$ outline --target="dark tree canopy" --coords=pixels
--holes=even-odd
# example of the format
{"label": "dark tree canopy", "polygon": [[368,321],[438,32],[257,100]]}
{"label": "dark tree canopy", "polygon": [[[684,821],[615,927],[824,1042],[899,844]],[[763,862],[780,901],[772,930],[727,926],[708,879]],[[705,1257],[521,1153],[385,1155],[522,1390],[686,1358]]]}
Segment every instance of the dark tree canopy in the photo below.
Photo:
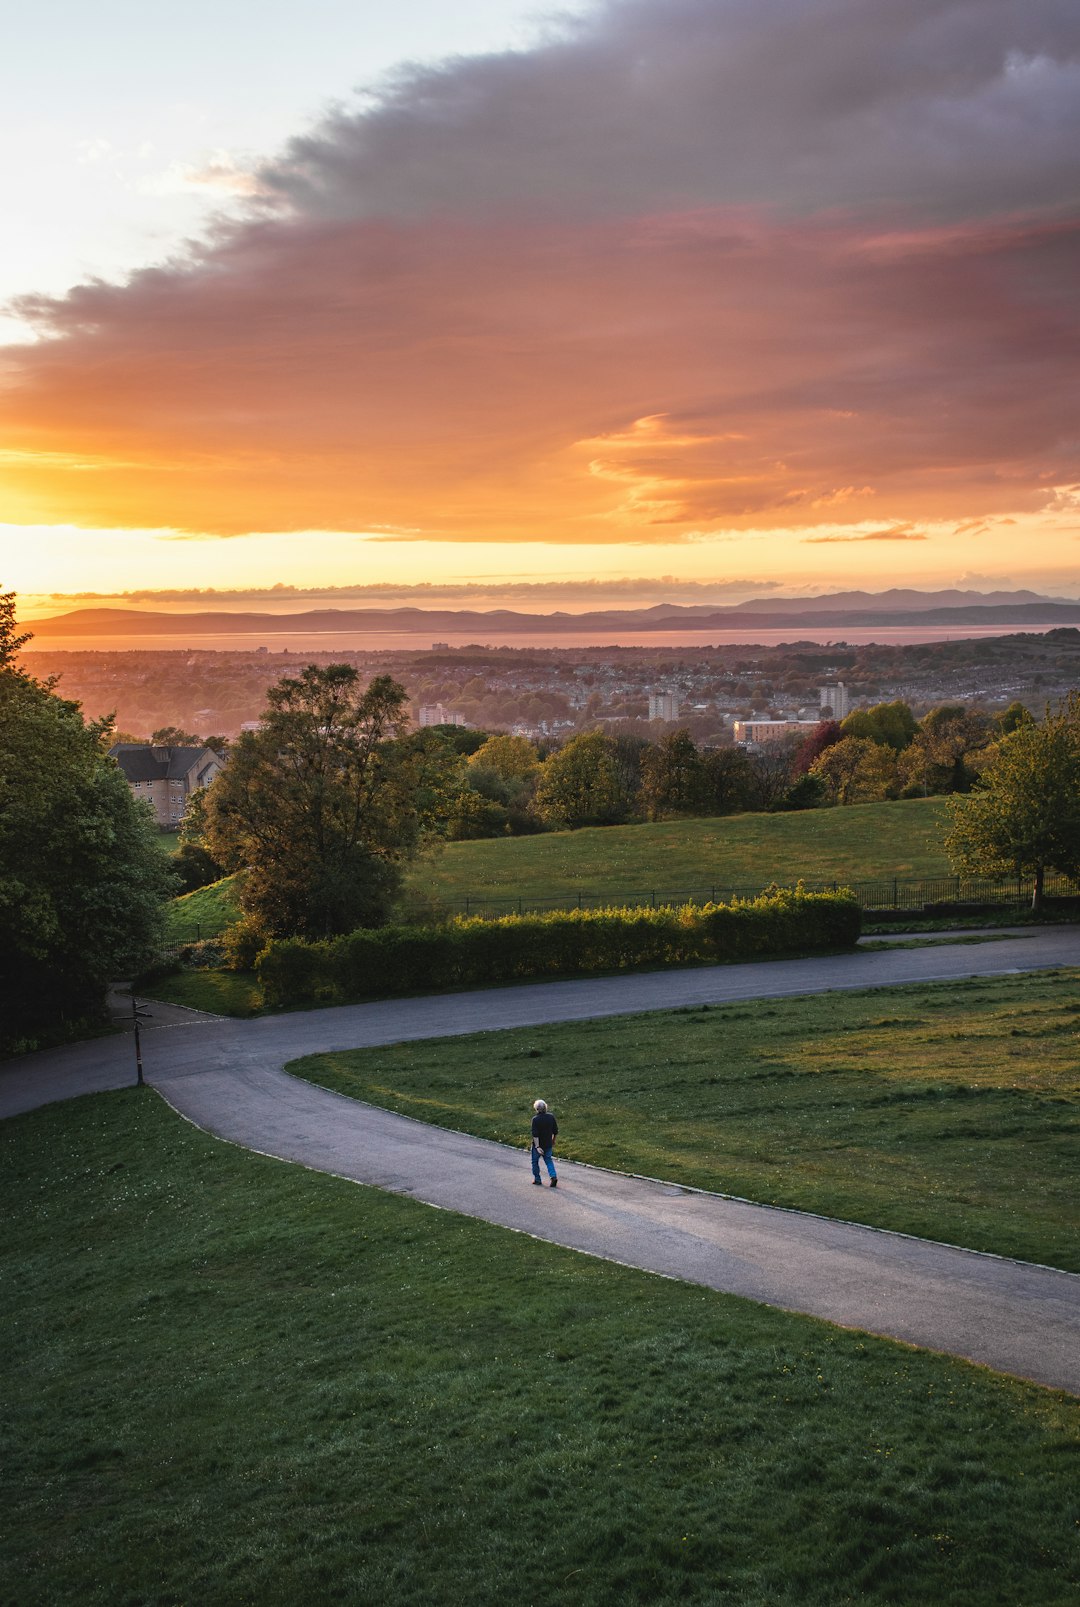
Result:
{"label": "dark tree canopy", "polygon": [[174,887],[149,807],[135,801],[121,773],[103,751],[102,724],[86,724],[78,707],[13,666],[20,640],[14,632],[14,611],[7,598],[0,626],[0,1041],[7,1048],[30,1045],[102,1016],[107,983],[144,967],[160,944],[163,903]]}
{"label": "dark tree canopy", "polygon": [[415,800],[417,752],[402,738],[408,715],[405,689],[384,675],[364,688],[353,666],[306,667],[298,678],[284,678],[270,689],[260,730],[242,735],[232,749],[229,764],[208,790],[203,842],[214,859],[228,869],[243,871],[240,893],[241,906],[267,936],[294,935],[318,938],[386,922],[401,885],[400,862],[414,850],[420,829]]}
{"label": "dark tree canopy", "polygon": [[647,750],[642,761],[642,799],[649,818],[655,820],[668,816],[703,814],[708,812],[710,800],[709,778],[695,744],[686,728],[681,728],[667,734]]}
{"label": "dark tree canopy", "polygon": [[1072,876],[1080,875],[1080,693],[1072,692],[1058,711],[1047,710],[1042,722],[1021,722],[998,742],[972,793],[949,800],[953,823],[945,843],[955,870],[990,875],[1009,873],[1034,877],[1033,906],[1041,905],[1046,871],[1053,870]]}

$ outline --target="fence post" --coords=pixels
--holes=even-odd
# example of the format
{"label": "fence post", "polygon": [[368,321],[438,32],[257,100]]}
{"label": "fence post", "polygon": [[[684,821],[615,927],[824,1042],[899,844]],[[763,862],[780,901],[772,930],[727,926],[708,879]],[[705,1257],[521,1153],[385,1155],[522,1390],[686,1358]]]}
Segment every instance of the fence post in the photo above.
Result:
{"label": "fence post", "polygon": [[893,909],[895,910],[899,907],[898,902],[898,878],[894,875],[893,884]]}

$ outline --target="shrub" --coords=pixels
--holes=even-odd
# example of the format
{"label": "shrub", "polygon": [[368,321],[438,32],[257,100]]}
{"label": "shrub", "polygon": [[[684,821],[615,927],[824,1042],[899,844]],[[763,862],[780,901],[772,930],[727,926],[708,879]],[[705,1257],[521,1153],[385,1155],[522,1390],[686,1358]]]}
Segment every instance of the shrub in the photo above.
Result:
{"label": "shrub", "polygon": [[329,953],[332,945],[325,940],[310,943],[290,938],[273,942],[259,954],[256,966],[267,1004],[272,1007],[290,1004],[312,1004],[331,997]]}
{"label": "shrub", "polygon": [[170,864],[179,884],[178,892],[181,896],[211,884],[220,879],[223,873],[222,868],[212,857],[201,844],[185,840],[170,857]]}
{"label": "shrub", "polygon": [[206,970],[221,969],[226,963],[226,945],[221,937],[207,939],[194,941],[180,945],[176,954],[177,962],[184,970]]}
{"label": "shrub", "polygon": [[251,917],[246,917],[234,923],[222,934],[221,941],[225,967],[234,971],[249,971],[254,969],[258,956],[266,946],[267,939],[259,924]]}
{"label": "shrub", "polygon": [[501,918],[460,917],[442,926],[403,926],[359,930],[339,938],[311,944],[292,939],[273,942],[259,954],[255,965],[269,1004],[277,1005],[391,995],[533,978],[748,959],[783,953],[803,953],[851,946],[859,935],[861,916],[857,901],[849,892],[807,893],[801,884],[794,889],[771,888],[757,898],[725,905],[559,911]]}

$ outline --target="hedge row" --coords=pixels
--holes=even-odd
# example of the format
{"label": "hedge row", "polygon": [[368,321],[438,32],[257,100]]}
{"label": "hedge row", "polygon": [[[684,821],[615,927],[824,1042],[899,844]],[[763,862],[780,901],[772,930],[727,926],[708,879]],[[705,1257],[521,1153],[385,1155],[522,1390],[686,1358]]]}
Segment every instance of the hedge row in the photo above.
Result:
{"label": "hedge row", "polygon": [[443,926],[366,928],[332,940],[311,943],[288,939],[274,941],[259,954],[255,965],[267,1003],[273,1006],[388,996],[514,980],[749,959],[784,953],[803,953],[852,946],[860,931],[860,908],[849,892],[808,893],[800,888],[772,889],[755,899],[722,905],[558,911],[490,920],[462,917]]}

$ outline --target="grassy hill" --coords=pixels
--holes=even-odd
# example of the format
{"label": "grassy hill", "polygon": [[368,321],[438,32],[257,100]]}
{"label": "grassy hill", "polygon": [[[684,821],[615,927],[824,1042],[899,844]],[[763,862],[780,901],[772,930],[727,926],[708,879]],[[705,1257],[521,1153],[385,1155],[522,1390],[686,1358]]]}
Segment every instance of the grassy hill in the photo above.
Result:
{"label": "grassy hill", "polygon": [[629,894],[763,886],[772,881],[838,881],[947,874],[949,866],[941,846],[945,828],[944,801],[935,798],[782,814],[759,814],[587,829],[519,838],[491,839],[451,844],[411,869],[407,885],[420,895],[455,903],[467,897],[576,898],[578,893]]}
{"label": "grassy hill", "polygon": [[[469,900],[576,901],[578,894],[618,897],[656,892],[663,898],[715,887],[718,894],[735,887],[761,887],[772,881],[854,881],[886,876],[913,877],[947,874],[949,867],[941,846],[945,828],[944,801],[932,798],[784,814],[757,814],[604,828],[447,844],[412,865],[405,883],[417,909],[443,904],[456,911]],[[177,943],[216,935],[236,918],[231,877],[172,902],[168,942]]]}
{"label": "grassy hill", "polygon": [[148,1089],[57,1104],[0,1125],[0,1207],[9,1226],[0,1250],[0,1318],[5,1336],[5,1406],[0,1459],[0,1599],[24,1607],[140,1603],[457,1607],[540,1601],[576,1607],[640,1603],[801,1607],[888,1603],[893,1607],[1047,1607],[1075,1599],[1075,1508],[1068,1473],[1078,1437],[1076,1400],[940,1356],[620,1266],[225,1145],[178,1118]]}
{"label": "grassy hill", "polygon": [[217,882],[172,900],[167,913],[167,927],[166,942],[171,945],[190,942],[217,936],[238,918],[239,912],[233,897],[235,877],[226,877]]}

